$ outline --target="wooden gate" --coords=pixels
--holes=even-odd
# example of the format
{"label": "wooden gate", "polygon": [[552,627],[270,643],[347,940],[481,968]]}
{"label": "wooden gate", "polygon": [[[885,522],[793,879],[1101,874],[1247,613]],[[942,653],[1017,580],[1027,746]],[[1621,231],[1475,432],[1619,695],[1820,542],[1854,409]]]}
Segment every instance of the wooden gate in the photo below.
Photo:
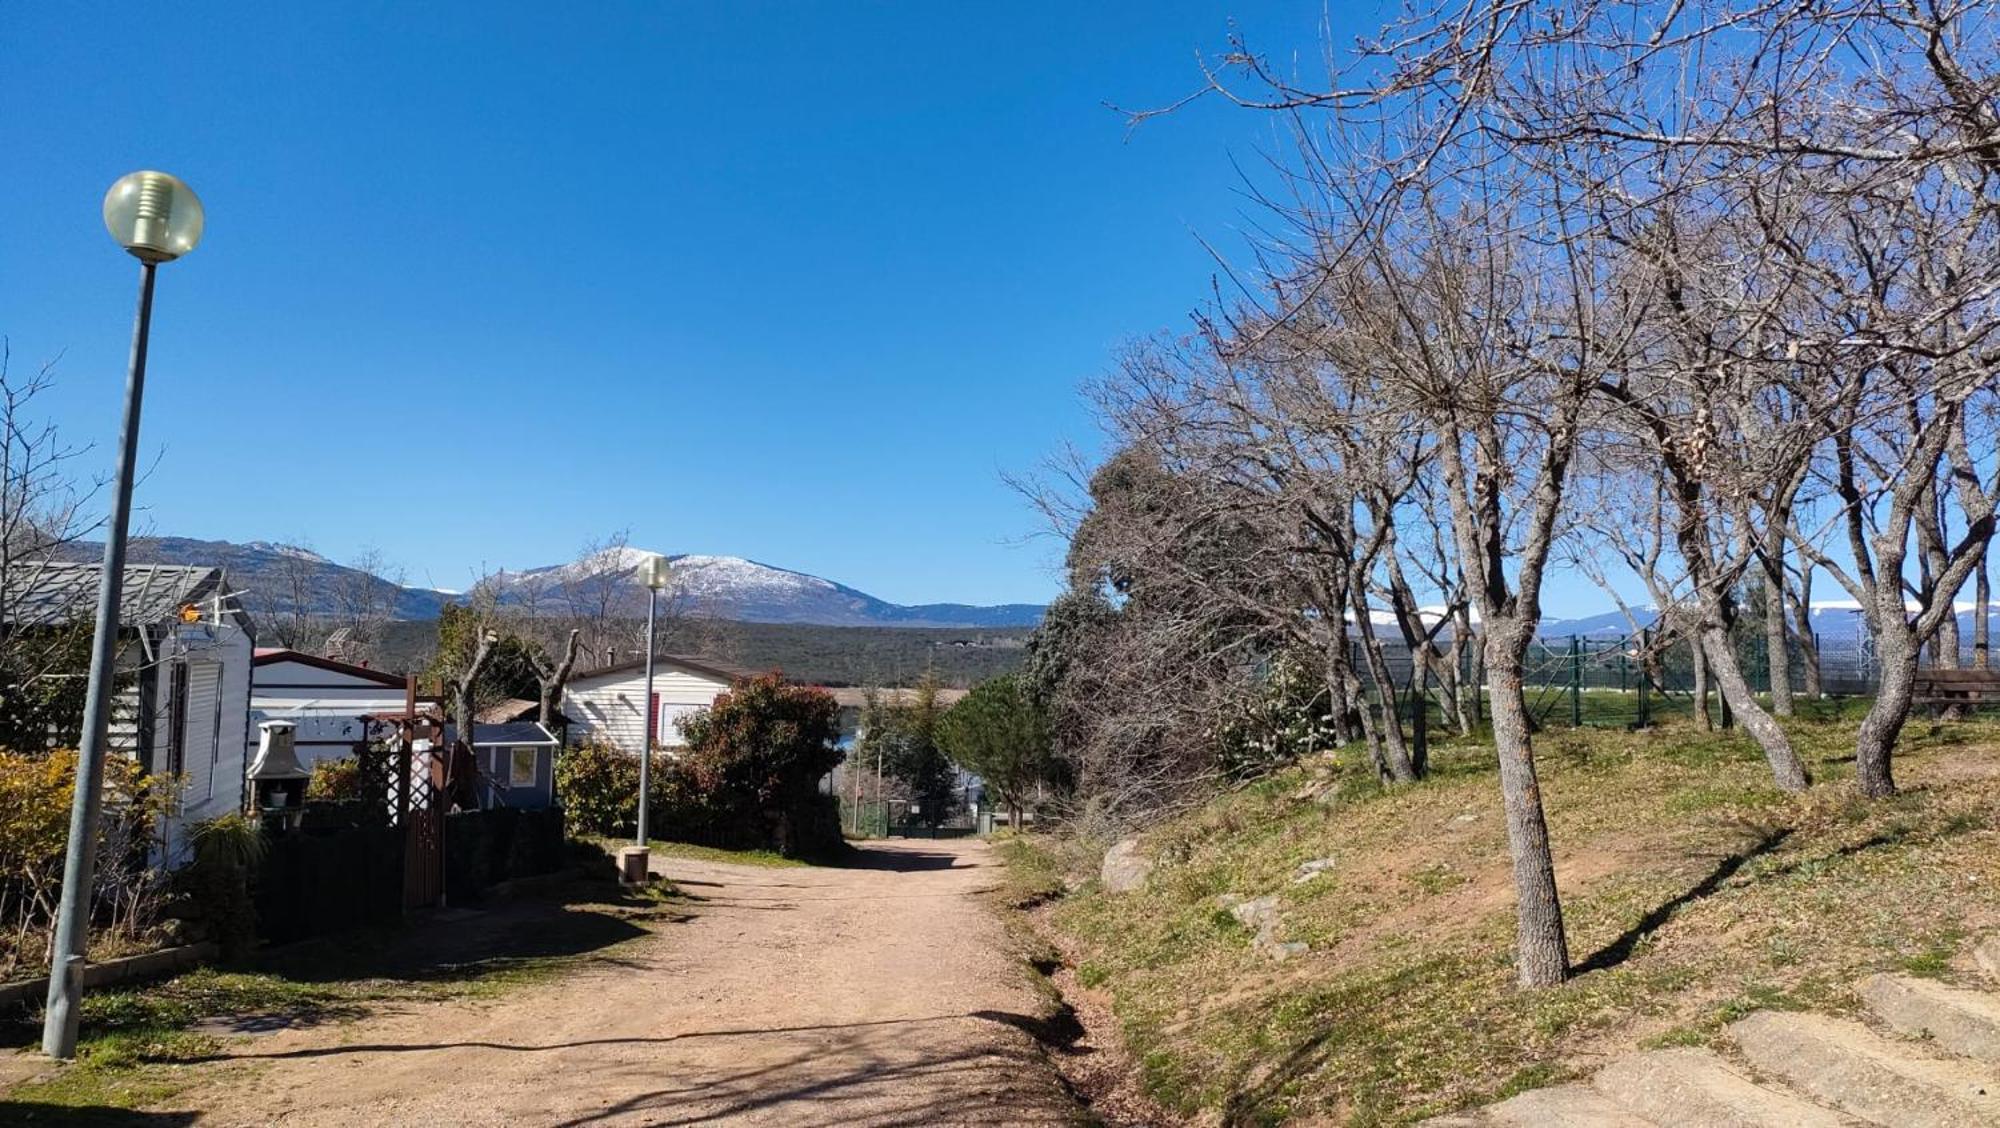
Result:
{"label": "wooden gate", "polygon": [[443,727],[436,719],[412,712],[401,717],[371,717],[370,741],[359,752],[367,787],[384,799],[394,824],[403,834],[403,875],[402,904],[406,910],[438,905],[443,893],[443,839],[446,804],[442,776],[446,755],[442,747]]}
{"label": "wooden gate", "polygon": [[433,777],[433,760],[444,755],[430,740],[420,738],[405,743],[401,758],[404,802],[398,818],[405,831],[404,905],[407,910],[437,905],[442,897],[444,878],[443,863],[444,805],[441,791]]}

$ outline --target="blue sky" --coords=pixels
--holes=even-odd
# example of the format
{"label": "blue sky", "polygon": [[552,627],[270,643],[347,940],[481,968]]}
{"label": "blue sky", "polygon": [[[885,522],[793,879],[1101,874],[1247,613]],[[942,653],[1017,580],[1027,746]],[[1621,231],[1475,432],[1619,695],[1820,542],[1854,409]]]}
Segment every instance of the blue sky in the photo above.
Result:
{"label": "blue sky", "polygon": [[461,588],[478,568],[548,564],[621,527],[642,547],[742,555],[827,576],[899,602],[1044,600],[1055,592],[1057,548],[999,479],[1094,431],[1076,392],[1128,337],[1185,326],[1214,269],[1196,234],[1230,243],[1246,211],[1233,163],[1276,148],[1264,116],[1204,105],[1131,134],[1104,104],[1159,105],[1193,87],[1195,51],[1221,47],[1232,17],[1259,42],[1311,49],[1323,11],[1317,4],[727,4],[0,7],[1,325],[20,367],[62,355],[49,415],[109,469],[136,268],[106,237],[97,213],[103,190],[124,171],[155,166],[184,177],[208,206],[209,232],[195,254],[162,270],[144,440],[161,461],[138,495],[149,529],[214,539],[299,539],[338,559],[374,544],[419,582]]}

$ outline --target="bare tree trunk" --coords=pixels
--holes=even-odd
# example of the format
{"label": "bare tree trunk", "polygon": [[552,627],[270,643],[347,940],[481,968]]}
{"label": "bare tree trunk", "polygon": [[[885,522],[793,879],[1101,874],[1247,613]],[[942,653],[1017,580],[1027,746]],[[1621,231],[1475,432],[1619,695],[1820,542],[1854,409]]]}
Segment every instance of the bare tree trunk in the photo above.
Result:
{"label": "bare tree trunk", "polygon": [[454,719],[457,747],[446,750],[448,787],[455,793],[465,786],[466,781],[451,777],[461,761],[470,763],[476,740],[476,711],[477,683],[496,651],[499,638],[495,630],[483,629],[471,661],[461,674],[454,688]]}
{"label": "bare tree trunk", "polygon": [[1517,981],[1526,988],[1560,985],[1568,975],[1569,958],[1553,866],[1552,851],[1534,766],[1527,708],[1523,695],[1523,668],[1517,643],[1518,628],[1508,632],[1505,643],[1494,624],[1489,624],[1486,664],[1492,692],[1491,711],[1517,898]]}
{"label": "bare tree trunk", "polygon": [[1789,637],[1781,568],[1774,584],[1768,574],[1765,589],[1764,626],[1772,713],[1781,717],[1790,717],[1796,714],[1790,671]]}
{"label": "bare tree trunk", "polygon": [[1777,786],[1786,791],[1803,791],[1810,784],[1804,767],[1781,727],[1759,704],[1741,670],[1727,632],[1719,626],[1707,625],[1702,628],[1703,646],[1722,695],[1740,723],[1765,752]]}
{"label": "bare tree trunk", "polygon": [[1461,676],[1464,645],[1462,641],[1456,639],[1444,655],[1438,671],[1442,697],[1446,707],[1446,719],[1461,736],[1469,736],[1474,728],[1465,701],[1465,685]]}
{"label": "bare tree trunk", "polygon": [[[1370,621],[1363,586],[1354,584],[1352,599],[1357,619],[1356,629],[1361,637],[1363,660],[1380,702],[1380,732],[1384,748],[1383,765],[1390,780],[1397,783],[1415,782],[1418,776],[1405,741],[1396,704],[1397,696],[1395,684]],[[1364,698],[1361,702],[1365,718],[1370,707]]]}
{"label": "bare tree trunk", "polygon": [[[1876,696],[1862,722],[1857,736],[1856,755],[1857,780],[1862,793],[1872,798],[1885,798],[1897,794],[1892,768],[1893,747],[1910,714],[1920,650],[1917,637],[1910,628],[1897,626],[1904,620],[1901,591],[1892,585],[1884,585],[1884,594],[1877,597],[1884,605],[1876,620],[1885,625],[1876,632],[1876,646],[1880,667],[1880,680]],[[1890,598],[1896,601],[1893,610],[1885,605]]]}
{"label": "bare tree trunk", "polygon": [[1382,744],[1382,738],[1375,725],[1373,712],[1366,701],[1358,679],[1350,671],[1346,676],[1346,694],[1357,717],[1370,760],[1379,780],[1385,783],[1392,781],[1393,775]]}
{"label": "bare tree trunk", "polygon": [[1458,614],[1458,621],[1454,631],[1463,631],[1463,648],[1470,666],[1469,676],[1463,681],[1470,694],[1468,707],[1462,714],[1468,725],[1460,735],[1470,735],[1474,727],[1481,723],[1485,711],[1483,696],[1486,680],[1483,645],[1473,631],[1469,606],[1462,605]]}
{"label": "bare tree trunk", "polygon": [[536,665],[539,687],[538,722],[553,732],[556,728],[562,695],[579,656],[581,631],[573,628],[568,634],[563,655],[558,664],[552,669],[547,668],[538,660]]}
{"label": "bare tree trunk", "polygon": [[1812,619],[1810,602],[1812,565],[1810,561],[1802,562],[1798,593],[1794,598],[1788,584],[1786,595],[1787,602],[1794,619],[1794,634],[1801,653],[1803,689],[1809,699],[1823,699],[1825,695],[1821,664],[1821,656]]}

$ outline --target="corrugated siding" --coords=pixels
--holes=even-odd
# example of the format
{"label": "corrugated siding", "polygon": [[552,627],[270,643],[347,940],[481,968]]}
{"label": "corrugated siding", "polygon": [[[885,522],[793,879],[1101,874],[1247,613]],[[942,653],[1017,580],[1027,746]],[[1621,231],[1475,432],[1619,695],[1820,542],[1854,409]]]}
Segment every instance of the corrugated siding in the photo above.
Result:
{"label": "corrugated siding", "polygon": [[[636,754],[643,745],[645,725],[645,671],[640,670],[569,685],[564,694],[564,711],[572,720],[571,742],[600,738]],[[711,705],[715,697],[728,689],[728,683],[677,669],[661,668],[655,673],[654,690],[660,701],[664,722],[658,730],[661,745],[678,746],[684,743],[673,723],[680,717]]]}
{"label": "corrugated siding", "polygon": [[293,662],[271,662],[255,666],[245,738],[246,757],[253,760],[260,737],[258,722],[270,719],[294,720],[296,751],[299,761],[309,767],[318,760],[348,756],[356,742],[366,738],[362,715],[402,712],[407,702],[406,691],[352,675]]}
{"label": "corrugated siding", "polygon": [[385,686],[376,681],[343,672],[291,661],[271,661],[256,666],[254,680],[258,686],[316,686],[365,688],[376,693],[400,694],[404,691],[398,686]]}

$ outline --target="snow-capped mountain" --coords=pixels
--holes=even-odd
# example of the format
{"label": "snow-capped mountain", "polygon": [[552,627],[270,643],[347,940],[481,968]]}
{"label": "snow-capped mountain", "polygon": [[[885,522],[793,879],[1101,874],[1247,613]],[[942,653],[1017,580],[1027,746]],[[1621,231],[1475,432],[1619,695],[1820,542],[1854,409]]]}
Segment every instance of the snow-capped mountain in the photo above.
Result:
{"label": "snow-capped mountain", "polygon": [[[1040,620],[1041,606],[1028,604],[985,606],[958,604],[897,605],[820,577],[733,556],[698,554],[667,554],[673,570],[673,585],[667,597],[681,614],[753,622],[794,623],[839,626],[986,627],[1029,626]],[[580,591],[601,591],[637,613],[643,612],[644,596],[631,577],[652,552],[620,546],[575,562],[503,574],[498,580],[503,600],[517,604],[561,598]]]}

